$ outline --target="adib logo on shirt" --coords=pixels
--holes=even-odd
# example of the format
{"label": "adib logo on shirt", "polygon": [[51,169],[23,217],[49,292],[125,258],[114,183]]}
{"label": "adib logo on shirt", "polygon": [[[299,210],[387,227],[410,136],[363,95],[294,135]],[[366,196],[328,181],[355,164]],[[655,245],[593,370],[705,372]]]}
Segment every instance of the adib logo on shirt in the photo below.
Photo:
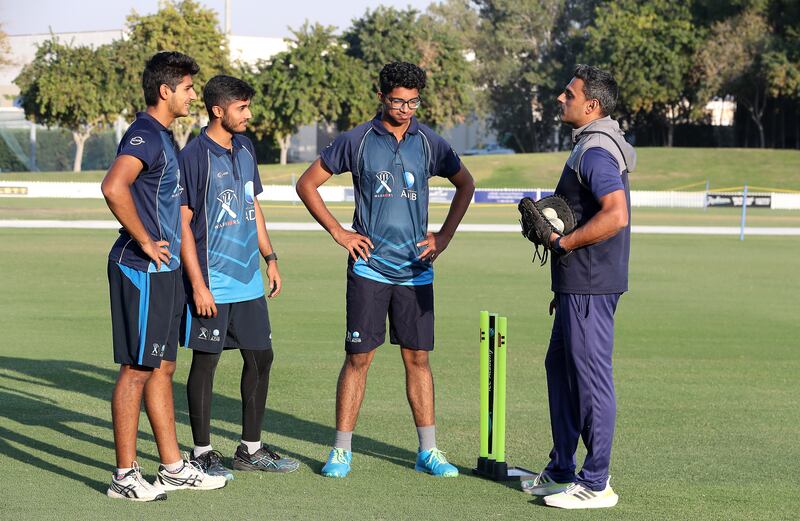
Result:
{"label": "adib logo on shirt", "polygon": [[403,173],[404,184],[404,188],[401,194],[401,197],[405,197],[412,201],[417,201],[417,193],[414,187],[415,177],[412,172],[407,171]]}
{"label": "adib logo on shirt", "polygon": [[376,175],[378,182],[374,196],[376,198],[382,198],[393,197],[392,188],[394,184],[394,177],[389,171],[379,171]]}
{"label": "adib logo on shirt", "polygon": [[252,181],[248,181],[245,185],[244,189],[245,193],[245,204],[246,206],[244,211],[246,220],[251,221],[255,221],[255,204],[254,185]]}

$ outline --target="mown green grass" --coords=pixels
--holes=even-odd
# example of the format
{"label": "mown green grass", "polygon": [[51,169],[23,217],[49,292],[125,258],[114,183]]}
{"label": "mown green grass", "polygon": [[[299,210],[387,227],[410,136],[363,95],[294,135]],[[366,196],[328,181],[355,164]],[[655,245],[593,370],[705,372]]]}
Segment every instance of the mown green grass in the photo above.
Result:
{"label": "mown green grass", "polygon": [[[631,176],[631,188],[635,190],[662,190],[685,189],[704,190],[707,179],[712,189],[740,187],[745,184],[767,190],[800,190],[800,151],[720,148],[716,149],[694,148],[638,148],[639,166]],[[475,178],[478,187],[488,188],[551,187],[555,186],[568,156],[567,152],[485,156],[465,156],[461,158]],[[100,181],[105,173],[95,171],[79,173],[64,172],[18,173],[0,173],[0,180],[85,181]],[[300,176],[308,165],[299,163],[286,165],[260,165],[263,184],[289,184]],[[334,176],[330,183],[336,185],[347,185],[351,183],[350,175]],[[434,179],[435,186],[448,186],[448,180]]]}
{"label": "mown green grass", "polygon": [[[317,474],[333,437],[334,389],[343,354],[345,254],[325,233],[272,233],[285,283],[284,294],[270,304],[276,353],[263,438],[303,463],[299,471],[287,476],[241,474],[221,492],[175,492],[160,504],[132,504],[106,499],[105,492],[114,458],[108,401],[117,369],[112,360],[105,265],[115,231],[0,229],[3,300],[0,304],[0,480],[0,507],[6,519],[556,519],[586,519],[587,513],[551,511],[512,487],[475,478],[468,473],[478,453],[477,318],[480,309],[491,309],[509,316],[509,347],[507,451],[510,463],[537,469],[545,464],[550,442],[543,361],[550,329],[548,271],[530,264],[530,244],[514,234],[459,234],[436,265],[437,345],[431,361],[436,379],[438,442],[464,474],[456,480],[433,479],[413,472],[416,435],[405,399],[402,366],[395,346],[381,346],[370,374],[366,398],[354,440],[354,472],[345,480],[327,480]],[[621,499],[616,509],[591,513],[592,520],[793,519],[797,508],[794,466],[800,455],[796,441],[800,355],[797,349],[798,241],[765,237],[747,238],[634,235],[631,262],[631,288],[618,307],[615,364],[619,412],[611,475]],[[231,455],[239,435],[238,354],[226,353],[217,372],[212,429],[214,446]],[[190,355],[181,350],[174,384],[179,441],[187,449],[191,442],[185,394]],[[139,463],[150,478],[157,467],[157,451],[144,413],[140,423]]]}
{"label": "mown green grass", "polygon": [[[37,219],[82,220],[114,220],[103,199],[64,199],[0,197],[0,219],[24,220]],[[632,208],[632,223],[636,225],[705,226],[739,226],[741,219],[741,208],[686,209],[680,208]],[[473,204],[462,222],[472,224],[517,224],[518,212],[515,205]],[[760,227],[800,227],[800,211],[753,208],[747,211],[747,226]],[[268,223],[276,222],[313,222],[313,218],[301,203],[261,203]],[[333,203],[328,206],[336,218],[345,223],[352,222],[353,212],[353,203]],[[446,204],[430,204],[430,223],[443,223],[450,206]]]}

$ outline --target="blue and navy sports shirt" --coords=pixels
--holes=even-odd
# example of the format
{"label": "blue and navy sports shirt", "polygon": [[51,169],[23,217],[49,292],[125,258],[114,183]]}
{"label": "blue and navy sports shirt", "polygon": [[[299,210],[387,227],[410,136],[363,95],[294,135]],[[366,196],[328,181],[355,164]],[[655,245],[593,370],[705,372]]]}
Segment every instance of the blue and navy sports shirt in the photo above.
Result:
{"label": "blue and navy sports shirt", "polygon": [[260,257],[256,221],[256,196],[263,192],[252,143],[246,136],[234,135],[231,150],[226,149],[207,136],[205,127],[199,136],[188,144],[180,153],[179,162],[187,185],[183,203],[193,211],[191,227],[195,239],[200,267],[207,285],[217,303],[231,303],[255,299],[264,295],[263,280],[260,271]]}
{"label": "blue and navy sports shirt", "polygon": [[[555,256],[551,262],[552,291],[577,294],[612,294],[625,292],[628,288],[628,259],[630,248],[630,226],[610,238],[595,244],[574,250],[570,256],[561,261]],[[578,226],[582,226],[600,211],[600,198],[618,190],[624,190],[628,201],[628,210],[630,215],[629,183],[627,170],[621,169],[617,160],[610,152],[600,147],[588,148],[582,157],[579,173],[566,165],[555,191],[566,198],[575,212]]]}
{"label": "blue and navy sports shirt", "polygon": [[433,280],[433,269],[430,262],[420,260],[419,255],[425,248],[415,245],[426,237],[428,222],[428,179],[432,176],[452,177],[461,169],[460,159],[447,142],[429,128],[412,119],[405,135],[400,143],[383,124],[379,115],[372,120],[340,135],[320,155],[321,162],[335,175],[350,171],[353,177],[355,204],[353,230],[370,238],[375,247],[368,263],[359,258],[353,265],[353,272],[360,276],[388,284],[415,285],[431,284]]}
{"label": "blue and navy sports shirt", "polygon": [[[178,151],[171,132],[148,113],[140,112],[123,137],[117,149],[117,156],[128,155],[138,158],[144,165],[142,170],[130,188],[138,215],[150,237],[155,241],[168,240],[171,258],[168,263],[161,263],[161,271],[171,271],[180,267],[180,243],[181,235],[180,212],[181,197],[184,187],[177,159]],[[142,251],[138,244],[123,227],[109,254],[109,259],[140,271],[151,272],[156,271],[155,263]]]}

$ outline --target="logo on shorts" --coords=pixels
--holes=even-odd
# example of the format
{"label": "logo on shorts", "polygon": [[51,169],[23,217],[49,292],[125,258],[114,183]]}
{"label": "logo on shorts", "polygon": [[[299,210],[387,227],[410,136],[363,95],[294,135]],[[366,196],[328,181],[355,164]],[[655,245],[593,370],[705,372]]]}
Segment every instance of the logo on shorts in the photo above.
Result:
{"label": "logo on shorts", "polygon": [[204,327],[200,327],[200,331],[198,335],[198,339],[203,340],[216,342],[220,342],[219,330],[215,329],[211,331]]}
{"label": "logo on shorts", "polygon": [[153,343],[152,346],[152,350],[151,355],[153,356],[157,356],[161,358],[163,358],[165,350],[166,345],[160,345],[157,343]]}
{"label": "logo on shorts", "polygon": [[360,343],[361,341],[360,333],[357,331],[352,331],[354,332],[347,331],[346,340],[347,342],[354,343]]}
{"label": "logo on shorts", "polygon": [[377,198],[381,198],[392,197],[392,186],[390,186],[394,184],[394,177],[390,172],[386,171],[381,171],[376,174],[376,177],[379,183],[378,187],[376,189],[374,197]]}
{"label": "logo on shorts", "polygon": [[135,136],[128,142],[132,145],[137,146],[145,143],[145,140],[140,136]]}

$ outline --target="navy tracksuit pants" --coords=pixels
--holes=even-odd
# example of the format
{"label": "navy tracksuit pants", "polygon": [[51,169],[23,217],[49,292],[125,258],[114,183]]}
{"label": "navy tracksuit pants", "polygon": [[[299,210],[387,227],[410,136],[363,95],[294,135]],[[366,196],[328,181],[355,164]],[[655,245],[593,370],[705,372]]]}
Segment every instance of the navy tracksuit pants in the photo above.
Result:
{"label": "navy tracksuit pants", "polygon": [[[556,482],[577,482],[594,491],[602,490],[606,487],[615,424],[616,408],[612,363],[614,331],[614,314],[621,294],[599,295],[585,295],[558,293],[556,310],[550,342],[545,362],[549,400],[553,446],[546,470]],[[581,472],[575,477],[575,455],[579,436],[588,450]]]}

